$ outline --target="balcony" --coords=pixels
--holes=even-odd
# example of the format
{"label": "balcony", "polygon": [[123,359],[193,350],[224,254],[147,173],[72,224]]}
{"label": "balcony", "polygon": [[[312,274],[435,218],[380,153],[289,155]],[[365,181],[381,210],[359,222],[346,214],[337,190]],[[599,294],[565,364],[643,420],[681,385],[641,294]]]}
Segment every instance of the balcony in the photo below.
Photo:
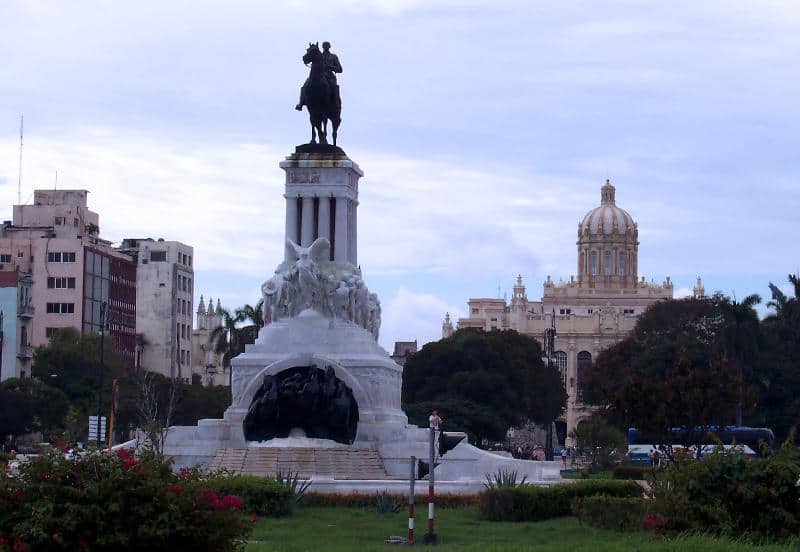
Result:
{"label": "balcony", "polygon": [[19,345],[17,352],[17,358],[23,360],[32,359],[33,355],[33,348],[29,345]]}
{"label": "balcony", "polygon": [[18,311],[18,317],[25,319],[31,319],[34,315],[34,308],[32,304],[28,304],[26,305],[20,305]]}

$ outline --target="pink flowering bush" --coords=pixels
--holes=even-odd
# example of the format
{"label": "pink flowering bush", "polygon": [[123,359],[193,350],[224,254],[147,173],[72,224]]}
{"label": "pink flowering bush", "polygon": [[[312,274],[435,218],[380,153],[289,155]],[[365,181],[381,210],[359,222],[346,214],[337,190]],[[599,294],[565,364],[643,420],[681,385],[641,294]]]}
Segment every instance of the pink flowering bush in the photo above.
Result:
{"label": "pink flowering bush", "polygon": [[232,494],[223,494],[212,488],[197,469],[174,475],[170,463],[151,455],[136,457],[124,449],[111,456],[97,453],[82,459],[68,460],[56,453],[35,458],[22,466],[18,477],[0,476],[0,551],[79,550],[89,551],[152,550],[229,551],[239,549],[253,523],[243,511],[243,500]]}

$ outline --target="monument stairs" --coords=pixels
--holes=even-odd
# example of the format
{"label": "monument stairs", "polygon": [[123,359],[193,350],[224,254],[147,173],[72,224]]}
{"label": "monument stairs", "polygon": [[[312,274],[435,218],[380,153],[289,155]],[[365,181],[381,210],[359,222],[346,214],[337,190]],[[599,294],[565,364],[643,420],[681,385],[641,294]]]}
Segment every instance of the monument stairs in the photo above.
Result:
{"label": "monument stairs", "polygon": [[317,478],[330,478],[336,480],[377,480],[388,479],[382,458],[377,450],[348,448],[268,447],[220,448],[211,464],[211,470],[225,469],[237,474],[273,477],[279,472],[285,475],[298,473],[300,478],[307,479],[313,476]]}

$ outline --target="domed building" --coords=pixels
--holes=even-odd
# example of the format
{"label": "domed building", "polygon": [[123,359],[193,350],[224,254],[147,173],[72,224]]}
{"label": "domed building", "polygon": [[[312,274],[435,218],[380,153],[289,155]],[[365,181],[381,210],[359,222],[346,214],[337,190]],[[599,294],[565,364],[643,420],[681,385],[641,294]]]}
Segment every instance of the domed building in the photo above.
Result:
{"label": "domed building", "polygon": [[[568,404],[563,418],[556,424],[559,442],[564,443],[567,435],[581,420],[591,415],[591,410],[583,404],[583,374],[600,351],[624,338],[633,328],[638,317],[655,302],[673,298],[673,285],[668,276],[659,284],[638,276],[638,226],[632,216],[625,210],[616,205],[615,188],[608,179],[601,188],[601,204],[587,213],[578,225],[577,240],[577,276],[571,276],[568,281],[554,282],[549,275],[544,283],[543,296],[539,301],[529,301],[521,274],[517,277],[511,300],[492,298],[475,298],[468,301],[469,317],[458,319],[457,328],[512,329],[531,335],[542,342],[545,331],[554,326],[556,331],[553,357],[562,374],[562,380],[568,392]],[[698,278],[695,293],[703,286]],[[443,337],[452,332],[443,328]]]}

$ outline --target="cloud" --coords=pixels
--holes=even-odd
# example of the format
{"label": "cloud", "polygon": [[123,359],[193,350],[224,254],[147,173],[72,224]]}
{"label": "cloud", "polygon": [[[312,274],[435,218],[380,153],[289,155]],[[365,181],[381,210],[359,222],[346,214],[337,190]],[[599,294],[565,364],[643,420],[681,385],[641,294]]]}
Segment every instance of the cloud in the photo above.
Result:
{"label": "cloud", "polygon": [[439,297],[425,292],[415,292],[403,286],[396,290],[394,294],[382,303],[382,309],[383,317],[380,341],[383,347],[389,351],[393,350],[394,341],[412,340],[417,339],[419,347],[430,341],[435,341],[441,338],[441,327],[445,313],[449,312],[454,324],[457,319],[464,316],[464,312],[459,306],[451,305]]}

